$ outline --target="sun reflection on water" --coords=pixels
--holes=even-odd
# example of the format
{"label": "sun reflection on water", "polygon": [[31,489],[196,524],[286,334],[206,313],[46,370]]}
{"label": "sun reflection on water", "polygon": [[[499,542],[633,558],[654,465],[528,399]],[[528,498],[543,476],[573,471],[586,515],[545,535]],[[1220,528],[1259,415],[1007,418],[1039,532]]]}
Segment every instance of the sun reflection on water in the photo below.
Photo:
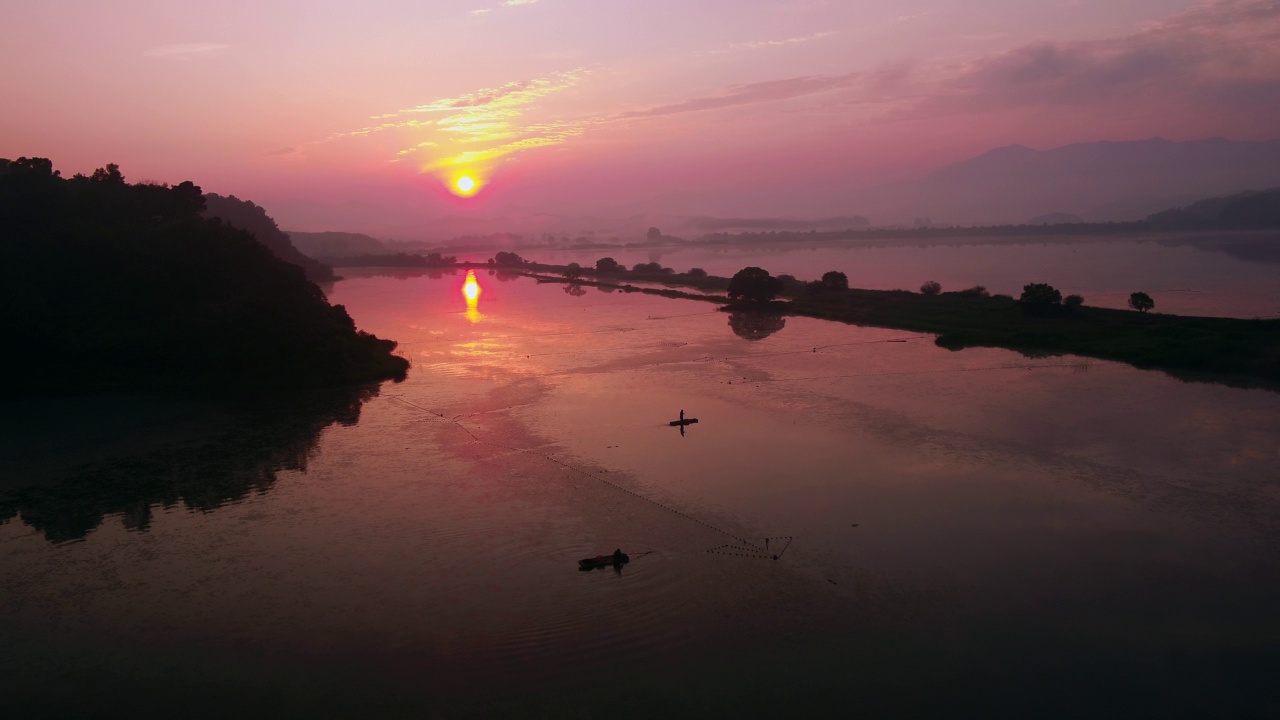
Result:
{"label": "sun reflection on water", "polygon": [[483,319],[483,315],[478,311],[478,301],[482,291],[473,269],[468,269],[463,283],[462,292],[466,301],[467,308],[464,314],[470,322],[474,324]]}

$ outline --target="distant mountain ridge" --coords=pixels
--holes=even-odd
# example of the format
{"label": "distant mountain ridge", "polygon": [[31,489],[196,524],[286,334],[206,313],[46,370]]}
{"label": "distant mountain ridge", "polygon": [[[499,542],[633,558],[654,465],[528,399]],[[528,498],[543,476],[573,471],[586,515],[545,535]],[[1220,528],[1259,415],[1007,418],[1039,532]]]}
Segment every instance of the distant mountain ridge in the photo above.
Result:
{"label": "distant mountain ridge", "polygon": [[1209,197],[1280,185],[1280,140],[1238,141],[1218,137],[1177,143],[1160,138],[1138,141],[1106,141],[1078,143],[1041,151],[1018,145],[995,148],[973,158],[943,167],[920,179],[868,192],[864,206],[882,208],[889,216],[906,217],[929,216],[938,224],[995,224],[1019,222],[1028,217],[1063,213],[1077,215],[1087,222],[1137,220],[1159,211]]}
{"label": "distant mountain ridge", "polygon": [[362,233],[340,232],[307,232],[289,231],[287,234],[293,245],[301,253],[311,258],[344,258],[357,255],[376,254],[389,252],[387,245],[377,238]]}
{"label": "distant mountain ridge", "polygon": [[208,218],[217,218],[231,225],[251,233],[277,257],[284,261],[301,267],[310,281],[317,282],[327,282],[335,279],[332,268],[311,258],[297,249],[291,241],[289,235],[280,230],[275,221],[263,208],[250,201],[240,199],[233,195],[225,197],[214,193],[207,193],[204,198],[206,207],[203,215]]}

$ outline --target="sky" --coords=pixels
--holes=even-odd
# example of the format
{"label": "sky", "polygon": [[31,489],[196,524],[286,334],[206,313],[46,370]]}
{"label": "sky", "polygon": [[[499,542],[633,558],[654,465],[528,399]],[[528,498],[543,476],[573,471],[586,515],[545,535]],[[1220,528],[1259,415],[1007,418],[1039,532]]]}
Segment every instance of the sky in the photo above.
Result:
{"label": "sky", "polygon": [[[0,4],[1,157],[46,156],[66,175],[117,162],[129,181],[194,182],[209,192],[236,195],[265,206],[287,230],[387,230],[450,214],[493,217],[541,213],[608,217],[645,213],[812,217],[856,213],[858,190],[915,177],[995,147],[1018,144],[1040,149],[1097,140],[1226,138],[1257,141],[1280,135],[1280,0],[417,0],[223,0],[215,4],[138,0],[44,0]],[[477,184],[467,197],[454,182],[465,174]]]}

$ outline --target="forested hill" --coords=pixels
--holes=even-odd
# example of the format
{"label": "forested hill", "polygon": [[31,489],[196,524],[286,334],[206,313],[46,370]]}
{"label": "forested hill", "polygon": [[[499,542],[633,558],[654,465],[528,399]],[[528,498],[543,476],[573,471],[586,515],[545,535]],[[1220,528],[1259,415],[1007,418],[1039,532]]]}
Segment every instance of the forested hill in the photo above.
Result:
{"label": "forested hill", "polygon": [[0,376],[0,396],[88,389],[193,388],[225,392],[241,389],[337,385],[403,377],[408,361],[392,354],[395,343],[358,330],[342,306],[332,306],[298,266],[281,261],[248,232],[202,216],[206,196],[190,181],[175,186],[128,183],[113,164],[90,175],[63,179],[46,158],[20,158],[15,161],[0,159],[0,318],[7,372]]}
{"label": "forested hill", "polygon": [[305,255],[294,246],[288,234],[280,230],[277,224],[263,208],[250,201],[240,199],[235,196],[224,196],[211,193],[205,195],[204,217],[218,218],[231,225],[250,232],[278,258],[303,268],[308,278],[315,282],[331,281],[335,278],[332,268]]}
{"label": "forested hill", "polygon": [[1280,187],[1259,191],[1248,191],[1224,197],[1209,198],[1184,207],[1174,208],[1149,216],[1145,221],[1157,229],[1198,230],[1229,230],[1280,229]]}

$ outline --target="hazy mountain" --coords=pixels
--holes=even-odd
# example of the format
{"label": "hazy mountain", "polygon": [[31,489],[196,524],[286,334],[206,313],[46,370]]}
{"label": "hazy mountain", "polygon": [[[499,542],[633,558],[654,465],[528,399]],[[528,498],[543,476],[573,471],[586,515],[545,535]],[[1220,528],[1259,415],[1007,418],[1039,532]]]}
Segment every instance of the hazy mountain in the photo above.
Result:
{"label": "hazy mountain", "polygon": [[1183,207],[1169,209],[1149,216],[1146,221],[1160,228],[1173,229],[1221,229],[1225,230],[1270,229],[1280,228],[1280,187],[1261,191],[1248,191],[1225,197],[1208,198]]}
{"label": "hazy mountain", "polygon": [[233,195],[225,197],[214,193],[207,193],[205,197],[205,210],[203,215],[208,218],[218,218],[226,223],[251,233],[278,258],[303,268],[309,280],[316,282],[332,281],[335,277],[331,268],[303,254],[292,243],[289,235],[280,230],[276,222],[264,209],[252,202],[240,199]]}
{"label": "hazy mountain", "polygon": [[1186,142],[1159,140],[1079,143],[1042,151],[1016,145],[993,149],[972,159],[949,165],[920,179],[867,192],[859,206],[883,209],[890,217],[905,218],[927,216],[936,224],[986,224],[1023,222],[1028,217],[1059,213],[1078,215],[1086,222],[1139,219],[1152,213],[1214,195],[1224,195],[1254,188],[1280,186],[1280,141],[1232,141],[1220,137]]}
{"label": "hazy mountain", "polygon": [[1038,216],[1027,220],[1025,224],[1034,225],[1075,224],[1084,222],[1080,216],[1070,213],[1055,212]]}
{"label": "hazy mountain", "polygon": [[303,254],[314,259],[343,258],[356,255],[377,254],[390,252],[386,244],[374,237],[359,233],[337,232],[308,232],[288,231],[288,235],[294,247]]}

